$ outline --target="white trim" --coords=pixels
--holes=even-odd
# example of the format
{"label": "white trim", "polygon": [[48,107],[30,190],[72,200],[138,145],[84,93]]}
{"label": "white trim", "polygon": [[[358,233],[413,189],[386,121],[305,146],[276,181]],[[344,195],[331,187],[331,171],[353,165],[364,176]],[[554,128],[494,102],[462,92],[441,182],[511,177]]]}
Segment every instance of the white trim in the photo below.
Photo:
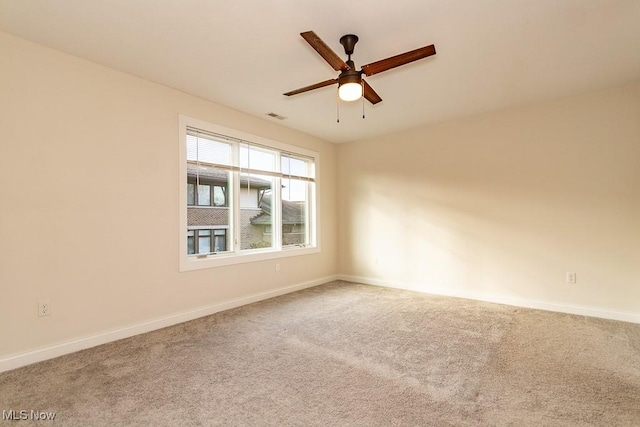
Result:
{"label": "white trim", "polygon": [[513,297],[467,291],[453,290],[441,287],[425,285],[426,284],[406,283],[358,276],[344,275],[338,275],[340,280],[370,285],[415,291],[423,293],[469,299],[526,308],[536,309],[571,314],[608,319],[640,324],[640,313],[617,311],[605,308],[573,305],[544,301],[522,299]]}
{"label": "white trim", "polygon": [[6,371],[100,345],[152,331],[241,306],[264,300],[337,280],[337,276],[329,276],[295,285],[258,293],[171,315],[124,327],[69,341],[39,349],[25,352],[6,357],[0,359],[0,372]]}

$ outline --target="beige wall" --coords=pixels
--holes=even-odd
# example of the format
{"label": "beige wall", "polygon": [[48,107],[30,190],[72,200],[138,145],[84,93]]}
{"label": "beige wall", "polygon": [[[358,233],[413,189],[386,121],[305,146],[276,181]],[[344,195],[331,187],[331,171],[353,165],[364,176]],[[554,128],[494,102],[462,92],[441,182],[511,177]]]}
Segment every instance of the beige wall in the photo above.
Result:
{"label": "beige wall", "polygon": [[[336,225],[336,147],[330,143],[141,79],[0,33],[0,357],[32,350],[225,301],[331,276],[337,274]],[[280,273],[273,271],[276,260],[178,273],[178,113],[320,152],[322,253],[279,259]],[[53,314],[45,318],[37,318],[37,300],[49,297]]]}
{"label": "beige wall", "polygon": [[[640,84],[534,106],[493,113],[385,137],[338,146],[210,102],[0,33],[0,358],[222,302],[342,273],[375,282],[466,296],[495,296],[640,313]],[[273,261],[178,273],[178,168],[177,159],[178,113],[321,152],[322,253],[278,260],[282,271],[276,274]],[[37,300],[50,298],[53,316],[37,318]],[[577,271],[578,284],[565,284],[565,271]]]}
{"label": "beige wall", "polygon": [[[339,267],[341,274],[384,284],[491,300],[538,301],[567,306],[593,307],[616,312],[630,312],[640,319],[640,83],[620,88],[557,101],[478,116],[402,133],[339,146]],[[565,272],[577,272],[577,284],[565,284]]]}

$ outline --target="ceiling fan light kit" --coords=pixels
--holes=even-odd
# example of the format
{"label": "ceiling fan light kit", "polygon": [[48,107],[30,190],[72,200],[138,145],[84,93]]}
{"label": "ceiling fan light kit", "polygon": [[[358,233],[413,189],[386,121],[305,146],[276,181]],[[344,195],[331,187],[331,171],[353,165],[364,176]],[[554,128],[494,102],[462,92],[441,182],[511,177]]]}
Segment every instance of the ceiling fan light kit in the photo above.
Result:
{"label": "ceiling fan light kit", "polygon": [[339,85],[339,96],[341,100],[346,101],[354,101],[360,99],[363,93],[363,89],[361,83],[352,82],[354,83],[347,83]]}
{"label": "ceiling fan light kit", "polygon": [[434,55],[436,53],[434,44],[362,66],[361,70],[357,71],[354,63],[351,59],[355,46],[359,39],[355,34],[348,34],[341,37],[340,42],[343,46],[347,57],[347,61],[342,60],[333,50],[312,31],[302,32],[301,35],[336,72],[340,72],[338,78],[329,80],[284,93],[285,96],[290,96],[338,83],[338,97],[344,101],[354,101],[360,99],[362,96],[374,105],[383,100],[362,77],[363,74],[369,76]]}
{"label": "ceiling fan light kit", "polygon": [[338,90],[339,98],[344,101],[353,101],[357,100],[361,98],[363,94],[363,88],[361,76],[356,72],[352,72],[352,73],[340,76],[338,80],[339,85]]}

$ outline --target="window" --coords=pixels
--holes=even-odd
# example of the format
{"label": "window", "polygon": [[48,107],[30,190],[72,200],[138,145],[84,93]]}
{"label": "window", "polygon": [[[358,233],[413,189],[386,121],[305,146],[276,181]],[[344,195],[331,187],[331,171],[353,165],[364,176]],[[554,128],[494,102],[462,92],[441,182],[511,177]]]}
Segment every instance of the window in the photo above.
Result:
{"label": "window", "polygon": [[319,158],[317,153],[182,116],[180,120],[180,271],[319,252],[316,193],[318,184],[316,174]]}
{"label": "window", "polygon": [[[226,188],[219,185],[197,184],[196,180],[189,180],[187,187],[187,205],[191,206],[195,205],[202,206],[226,206]],[[196,186],[198,189],[197,193],[195,190]],[[203,182],[202,178],[200,181]]]}
{"label": "window", "polygon": [[187,229],[187,254],[191,255],[198,254],[220,253],[226,251],[227,244],[226,229]]}

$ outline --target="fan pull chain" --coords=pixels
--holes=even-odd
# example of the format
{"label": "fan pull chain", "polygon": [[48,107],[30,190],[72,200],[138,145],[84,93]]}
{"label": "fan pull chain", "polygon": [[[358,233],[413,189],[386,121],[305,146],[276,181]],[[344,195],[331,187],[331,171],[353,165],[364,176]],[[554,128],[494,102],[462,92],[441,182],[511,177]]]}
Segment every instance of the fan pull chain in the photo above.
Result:
{"label": "fan pull chain", "polygon": [[339,116],[340,111],[339,107],[340,101],[338,93],[337,94],[336,98],[337,116],[337,123],[340,123]]}

